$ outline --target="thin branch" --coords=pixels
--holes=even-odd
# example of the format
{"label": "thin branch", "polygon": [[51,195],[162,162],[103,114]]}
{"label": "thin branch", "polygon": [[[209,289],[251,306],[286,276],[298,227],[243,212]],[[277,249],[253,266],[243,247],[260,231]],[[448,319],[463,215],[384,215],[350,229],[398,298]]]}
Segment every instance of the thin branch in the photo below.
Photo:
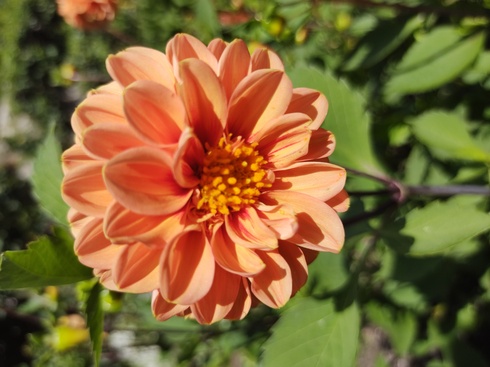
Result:
{"label": "thin branch", "polygon": [[490,188],[485,186],[469,185],[458,185],[438,186],[434,186],[421,185],[417,186],[406,186],[407,196],[419,195],[428,196],[450,196],[460,194],[470,194],[475,195],[490,196]]}
{"label": "thin branch", "polygon": [[366,0],[330,0],[329,3],[345,4],[349,4],[358,8],[389,8],[402,13],[416,14],[420,13],[431,14],[437,14],[461,17],[472,16],[483,16],[488,17],[490,13],[487,9],[485,9],[474,7],[468,7],[468,3],[463,6],[447,6],[449,7],[425,5],[413,6],[409,6],[397,3],[383,3]]}

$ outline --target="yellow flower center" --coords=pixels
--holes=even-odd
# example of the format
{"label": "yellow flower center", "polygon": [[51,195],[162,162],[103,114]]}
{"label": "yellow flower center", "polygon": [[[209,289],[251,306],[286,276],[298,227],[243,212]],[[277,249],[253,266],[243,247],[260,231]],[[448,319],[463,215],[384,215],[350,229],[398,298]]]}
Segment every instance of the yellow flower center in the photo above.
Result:
{"label": "yellow flower center", "polygon": [[247,144],[240,137],[233,142],[222,137],[216,147],[210,147],[206,145],[207,152],[205,157],[200,180],[200,192],[201,196],[196,208],[204,210],[211,214],[219,213],[227,215],[234,211],[238,211],[244,206],[254,204],[260,194],[260,190],[272,186],[267,180],[267,171],[263,167],[267,162],[256,149],[257,143]]}

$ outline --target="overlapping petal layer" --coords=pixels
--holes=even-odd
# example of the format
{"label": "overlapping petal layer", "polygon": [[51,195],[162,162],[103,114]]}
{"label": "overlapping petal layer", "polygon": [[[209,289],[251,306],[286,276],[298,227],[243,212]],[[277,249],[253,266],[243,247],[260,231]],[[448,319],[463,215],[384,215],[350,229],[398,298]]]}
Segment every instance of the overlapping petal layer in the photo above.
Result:
{"label": "overlapping petal layer", "polygon": [[223,319],[242,319],[257,302],[276,308],[282,306],[305,284],[308,274],[308,265],[319,251],[339,252],[344,242],[344,230],[337,213],[347,210],[349,201],[344,188],[346,175],[344,169],[327,161],[336,146],[333,134],[320,128],[328,109],[327,99],[319,91],[293,87],[278,56],[268,49],[256,50],[251,56],[244,42],[238,39],[230,43],[215,39],[207,46],[192,36],[179,34],[167,43],[166,53],[141,47],[133,47],[108,58],[106,67],[114,81],[91,92],[76,110],[71,120],[76,143],[63,154],[63,198],[71,207],[69,218],[75,238],[75,251],[82,263],[93,268],[95,274],[106,287],[125,292],[153,292],[152,309],[158,321],[175,316],[192,317],[205,325]]}

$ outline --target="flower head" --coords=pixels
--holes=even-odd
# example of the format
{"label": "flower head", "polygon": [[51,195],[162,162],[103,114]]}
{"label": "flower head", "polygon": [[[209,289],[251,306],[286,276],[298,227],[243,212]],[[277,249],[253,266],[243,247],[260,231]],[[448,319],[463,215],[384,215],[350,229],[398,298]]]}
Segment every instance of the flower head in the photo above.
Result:
{"label": "flower head", "polygon": [[101,28],[114,19],[117,7],[117,0],[57,0],[58,10],[58,14],[65,19],[68,24],[76,28],[88,30]]}
{"label": "flower head", "polygon": [[259,302],[275,308],[283,306],[307,280],[307,265],[319,251],[339,252],[344,242],[344,230],[337,212],[347,210],[348,198],[344,190],[345,170],[327,161],[335,146],[333,134],[320,128],[327,112],[327,100],[320,92],[305,88],[293,88],[277,55],[266,49],[259,49],[250,54],[244,42],[238,39],[230,43],[215,39],[207,46],[190,35],[179,34],[169,41],[165,53],[146,48],[134,47],[107,58],[107,68],[114,81],[91,92],[75,111],[71,120],[75,135],[75,144],[63,153],[64,180],[62,190],[64,200],[71,206],[69,217],[75,239],[75,251],[81,262],[90,267],[106,287],[125,292],[153,292],[152,308],[156,317],[162,321],[174,315],[194,317],[200,323],[211,323],[221,319],[241,319]]}

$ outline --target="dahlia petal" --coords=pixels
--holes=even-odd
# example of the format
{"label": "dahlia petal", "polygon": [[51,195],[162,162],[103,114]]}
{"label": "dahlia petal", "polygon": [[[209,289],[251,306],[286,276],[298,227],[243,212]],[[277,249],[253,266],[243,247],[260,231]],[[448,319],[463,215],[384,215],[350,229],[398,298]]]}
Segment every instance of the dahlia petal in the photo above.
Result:
{"label": "dahlia petal", "polygon": [[250,135],[247,141],[252,142],[258,142],[262,146],[272,145],[284,135],[295,129],[300,128],[306,129],[311,122],[311,120],[308,115],[300,113],[284,114],[271,120],[259,130]]}
{"label": "dahlia petal", "polygon": [[286,302],[290,299],[292,292],[292,287],[293,283],[291,275],[291,270],[286,260],[280,255],[278,249],[271,251],[263,251],[259,252],[262,259],[266,264],[266,268],[260,273],[250,279],[252,292],[261,302],[270,307],[277,308],[284,306]]}
{"label": "dahlia petal", "polygon": [[123,246],[123,250],[120,252],[115,264],[112,269],[112,275],[114,282],[121,291],[135,293],[146,293],[158,288],[159,280],[159,258],[162,251],[162,247],[150,247],[142,243],[137,243],[129,245]]}
{"label": "dahlia petal", "polygon": [[245,78],[250,73],[251,67],[250,54],[245,43],[242,40],[236,39],[227,46],[222,55],[219,61],[219,77],[224,88],[227,100],[229,100],[233,92],[241,80]]}
{"label": "dahlia petal", "polygon": [[319,128],[324,121],[328,111],[328,102],[325,96],[318,91],[307,88],[295,88],[289,105],[286,113],[300,112],[306,114],[311,118],[312,122],[309,128],[315,130]]}
{"label": "dahlia petal", "polygon": [[242,136],[247,137],[265,126],[271,120],[284,114],[290,101],[292,94],[292,84],[288,77],[281,71],[266,69],[252,72],[238,84],[230,99],[229,106],[228,127],[230,132],[235,136]]}
{"label": "dahlia petal", "polygon": [[216,58],[218,61],[220,58],[227,46],[227,43],[221,39],[217,38],[215,39],[214,39],[209,43],[207,47]]}
{"label": "dahlia petal", "polygon": [[[143,146],[144,144],[140,139],[139,140],[129,125],[123,125],[116,123],[99,123],[101,124],[94,125],[87,129],[83,137],[83,146],[90,155],[97,159],[109,159],[121,152],[134,147]],[[105,144],[100,144],[102,140]]]}
{"label": "dahlia petal", "polygon": [[153,314],[158,321],[165,321],[183,312],[190,307],[185,305],[180,305],[168,302],[163,298],[158,290],[153,290],[152,297],[151,306]]}
{"label": "dahlia petal", "polygon": [[292,287],[292,296],[305,284],[308,277],[308,266],[304,255],[301,249],[297,245],[286,242],[281,242],[279,248],[279,252],[286,261],[291,269]]}
{"label": "dahlia petal", "polygon": [[274,52],[266,48],[259,48],[254,51],[251,58],[252,64],[252,71],[263,69],[275,69],[279,70],[284,71],[284,66],[281,60],[278,55]]}
{"label": "dahlia petal", "polygon": [[275,232],[277,238],[282,239],[287,239],[292,237],[296,232],[298,228],[298,224],[296,216],[292,208],[286,205],[277,205],[273,206],[261,205],[257,207],[262,217],[264,217],[263,221],[271,230]]}
{"label": "dahlia petal", "polygon": [[343,212],[347,211],[350,205],[350,200],[347,191],[343,190],[341,190],[337,195],[329,199],[326,203],[331,207],[337,212]]}
{"label": "dahlia petal", "polygon": [[100,164],[100,163],[87,155],[81,145],[75,144],[63,152],[62,157],[62,170],[65,175],[70,171],[77,167],[85,165],[89,165],[93,163]]}
{"label": "dahlia petal", "polygon": [[113,198],[107,190],[102,175],[102,162],[86,165],[81,165],[67,172],[63,180],[62,187],[62,195],[63,199],[69,206],[86,215],[97,217],[102,217],[108,205],[112,202]]}
{"label": "dahlia petal", "polygon": [[191,305],[191,310],[196,320],[201,324],[210,324],[223,319],[232,309],[239,291],[241,281],[241,277],[223,270],[220,266],[216,266],[213,283],[209,291],[205,296],[195,303]]}
{"label": "dahlia petal", "polygon": [[345,169],[334,164],[321,162],[300,162],[288,166],[287,169],[278,169],[274,171],[275,176],[275,180],[271,189],[276,190],[294,191],[309,195],[322,201],[329,200],[340,192],[345,185],[346,175]]}
{"label": "dahlia petal", "polygon": [[312,131],[312,133],[309,141],[308,152],[300,158],[301,161],[314,160],[325,158],[331,155],[335,148],[336,143],[335,136],[329,131],[322,129]]}
{"label": "dahlia petal", "polygon": [[197,59],[202,61],[208,65],[214,72],[217,76],[218,70],[218,63],[216,58],[212,52],[198,39],[188,34],[177,34],[167,43],[166,50],[167,57],[174,67],[174,71],[175,75],[179,75],[179,63],[186,59]]}
{"label": "dahlia petal", "polygon": [[153,81],[144,80],[140,80],[135,82],[125,89],[124,98],[124,111],[129,123],[145,141],[162,145],[168,145],[177,143],[182,130],[185,126],[186,114],[185,108],[180,98],[171,90]]}
{"label": "dahlia petal", "polygon": [[126,124],[123,108],[123,100],[121,95],[103,94],[95,94],[90,96],[77,107],[71,118],[71,125],[77,137],[81,139],[86,129],[94,124],[111,122],[112,123]]}
{"label": "dahlia petal", "polygon": [[123,89],[119,83],[115,81],[113,81],[99,87],[95,89],[90,90],[87,95],[102,94],[122,95]]}
{"label": "dahlia petal", "polygon": [[252,302],[251,293],[250,289],[249,282],[246,278],[242,278],[238,293],[236,297],[235,302],[232,308],[229,312],[225,317],[226,319],[235,320],[240,320],[244,318],[248,313],[251,307]]}
{"label": "dahlia petal", "polygon": [[229,215],[225,217],[226,231],[230,238],[235,244],[249,248],[255,249],[268,250],[273,249],[277,247],[277,238],[275,234],[262,220],[254,207],[245,207],[240,211]]}
{"label": "dahlia petal", "polygon": [[204,157],[204,149],[200,141],[194,134],[190,128],[186,128],[181,135],[176,152],[175,151],[173,167],[174,178],[181,187],[190,188],[194,187],[201,181],[197,174],[202,164]]}
{"label": "dahlia petal", "polygon": [[123,152],[109,161],[104,170],[104,176],[107,187],[117,201],[127,208],[136,213],[148,215],[164,215],[173,213],[184,207],[191,195],[192,191],[181,188],[174,180],[172,169],[172,157],[164,151],[149,147],[138,147]]}
{"label": "dahlia petal", "polygon": [[225,93],[222,85],[215,73],[207,64],[202,61],[194,59],[190,59],[180,62],[180,73],[182,80],[182,84],[179,90],[185,105],[190,126],[201,141],[214,145],[222,135],[223,130],[226,119],[227,106]]}
{"label": "dahlia petal", "polygon": [[79,212],[72,208],[69,208],[67,215],[68,223],[69,221],[70,225],[71,232],[75,238],[78,236],[82,228],[84,228],[86,224],[92,220],[94,218],[85,215]]}
{"label": "dahlia petal", "polygon": [[260,272],[264,269],[265,265],[259,256],[253,250],[237,244],[230,239],[223,228],[221,227],[213,235],[211,243],[214,257],[217,263],[222,267],[232,273],[244,276],[251,276]]}
{"label": "dahlia petal", "polygon": [[170,244],[166,246],[162,254],[160,266],[161,268],[160,291],[162,295],[167,301],[184,305],[190,305],[198,301],[208,293],[212,285],[214,276],[215,266],[215,262],[210,245],[204,233],[197,231],[186,231],[179,236]]}
{"label": "dahlia petal", "polygon": [[[287,129],[282,127],[269,131],[260,141],[260,148],[261,152],[269,163],[276,168],[285,167],[304,156],[308,151],[310,137],[312,132],[306,126],[306,124],[298,124],[298,126]],[[283,119],[286,120],[286,116],[290,117],[286,114]],[[304,117],[305,115],[299,114]]]}
{"label": "dahlia petal", "polygon": [[114,55],[110,55],[106,61],[106,67],[111,77],[125,87],[138,80],[150,80],[160,84],[171,90],[175,90],[175,80],[172,67],[166,56],[161,52],[153,49],[142,47],[131,47]]}
{"label": "dahlia petal", "polygon": [[99,282],[106,288],[113,291],[119,291],[119,289],[115,283],[114,282],[112,275],[112,270],[108,269],[94,269],[94,276],[98,277],[99,278]]}
{"label": "dahlia petal", "polygon": [[95,218],[86,223],[80,231],[74,241],[74,250],[80,262],[85,265],[94,268],[110,269],[114,265],[118,255],[123,250],[122,246],[112,244],[104,235],[102,228],[102,218]]}
{"label": "dahlia petal", "polygon": [[298,230],[294,236],[287,241],[295,243],[299,246],[311,249],[317,251],[339,252],[343,245],[345,236],[342,223],[336,212],[324,202],[305,194],[289,191],[270,191],[261,196],[264,202],[269,205],[286,204],[292,207],[296,214],[298,221]]}
{"label": "dahlia petal", "polygon": [[150,216],[134,213],[117,202],[115,202],[108,207],[104,220],[104,231],[106,236],[114,243],[125,243],[142,242],[148,245],[154,245],[161,246],[171,241],[187,227],[184,221],[185,215],[185,211],[180,211],[167,215],[154,215]]}

